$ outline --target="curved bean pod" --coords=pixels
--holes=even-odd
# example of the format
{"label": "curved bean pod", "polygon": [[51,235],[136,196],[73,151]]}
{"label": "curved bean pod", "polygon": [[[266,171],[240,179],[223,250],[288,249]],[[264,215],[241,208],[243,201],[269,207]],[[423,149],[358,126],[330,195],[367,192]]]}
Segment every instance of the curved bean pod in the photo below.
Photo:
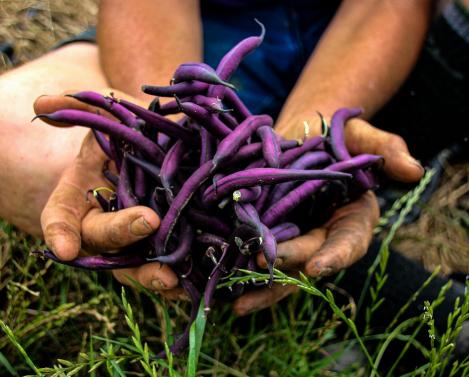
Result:
{"label": "curved bean pod", "polygon": [[289,169],[259,168],[254,168],[244,171],[239,171],[229,175],[221,179],[217,182],[216,187],[210,186],[203,194],[204,200],[209,204],[217,201],[233,191],[240,188],[246,187],[250,187],[258,185],[270,185],[295,180],[339,179],[351,178],[351,174],[320,170],[309,170],[309,171]]}
{"label": "curved bean pod", "polygon": [[36,118],[45,118],[57,122],[78,125],[90,128],[92,128],[124,140],[139,149],[149,158],[158,163],[162,163],[164,157],[164,153],[159,146],[148,139],[142,134],[115,121],[106,118],[102,116],[79,110],[60,110],[50,114],[41,114],[36,116]]}
{"label": "curved bean pod", "polygon": [[258,116],[252,116],[243,121],[240,125],[221,141],[218,147],[213,160],[215,166],[231,157],[252,134],[255,131],[262,126],[271,126],[273,122],[272,118],[267,115],[262,115]]}

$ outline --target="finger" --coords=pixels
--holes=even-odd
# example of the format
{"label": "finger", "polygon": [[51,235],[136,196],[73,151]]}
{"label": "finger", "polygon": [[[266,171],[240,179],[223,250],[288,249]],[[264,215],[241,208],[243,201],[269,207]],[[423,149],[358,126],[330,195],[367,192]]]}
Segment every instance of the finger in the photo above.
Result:
{"label": "finger", "polygon": [[160,220],[156,213],[148,207],[137,206],[114,212],[103,213],[100,209],[96,208],[91,209],[83,219],[81,232],[82,236],[83,247],[88,250],[97,252],[111,250],[121,248],[136,242],[146,237],[154,232],[159,226]]}
{"label": "finger", "polygon": [[52,193],[41,215],[41,224],[46,244],[57,257],[63,260],[72,260],[77,256],[81,246],[81,222],[86,213],[90,210],[92,203],[84,199],[89,187],[96,187],[100,185],[101,181],[101,177],[93,171],[90,165],[101,164],[96,166],[101,166],[104,160],[104,155],[99,149],[91,132],[84,139],[79,155],[70,167],[65,170],[57,186]]}
{"label": "finger", "polygon": [[113,275],[120,283],[125,285],[134,286],[134,280],[146,288],[151,290],[160,292],[175,289],[178,285],[178,279],[176,275],[168,266],[157,262],[152,262],[138,267],[123,269],[113,270]]}
{"label": "finger", "polygon": [[305,272],[310,276],[320,276],[332,274],[351,265],[363,256],[366,252],[371,241],[373,228],[377,224],[379,217],[379,208],[375,197],[372,192],[366,192],[356,201],[343,207],[336,211],[332,218],[325,227],[328,228],[327,238],[322,246],[312,257],[306,265]]}
{"label": "finger", "polygon": [[[275,267],[284,270],[295,270],[302,269],[303,267],[315,252],[316,253],[323,243],[326,236],[326,230],[322,228],[314,229],[306,234],[285,242],[279,243],[277,250],[277,258],[275,262]],[[262,268],[267,268],[267,263],[263,253],[259,253],[257,257],[257,263]]]}
{"label": "finger", "polygon": [[265,288],[249,292],[236,299],[233,305],[233,309],[236,315],[243,316],[248,314],[271,306],[294,292],[299,290],[298,286],[288,285],[284,286],[280,284],[273,284],[271,288]]}
{"label": "finger", "polygon": [[412,157],[403,138],[399,136],[379,129],[360,119],[353,119],[347,122],[345,129],[345,138],[348,149],[352,155],[367,153],[381,155],[384,157],[384,170],[387,175],[392,178],[404,182],[414,182],[419,180],[424,174],[424,169],[419,162]]}

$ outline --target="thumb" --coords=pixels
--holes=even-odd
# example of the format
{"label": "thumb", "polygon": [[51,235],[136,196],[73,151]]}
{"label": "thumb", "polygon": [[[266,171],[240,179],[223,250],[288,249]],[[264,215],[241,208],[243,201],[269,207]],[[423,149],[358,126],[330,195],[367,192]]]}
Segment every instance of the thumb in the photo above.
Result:
{"label": "thumb", "polygon": [[72,165],[65,170],[58,183],[51,195],[41,215],[41,224],[46,244],[57,257],[65,261],[74,259],[79,253],[81,246],[81,227],[82,219],[91,208],[93,204],[85,199],[88,187],[96,187],[100,185],[99,176],[93,166],[102,166],[105,158],[103,154],[99,153],[99,147],[95,141],[92,133],[88,133],[83,142],[79,155],[74,161]]}

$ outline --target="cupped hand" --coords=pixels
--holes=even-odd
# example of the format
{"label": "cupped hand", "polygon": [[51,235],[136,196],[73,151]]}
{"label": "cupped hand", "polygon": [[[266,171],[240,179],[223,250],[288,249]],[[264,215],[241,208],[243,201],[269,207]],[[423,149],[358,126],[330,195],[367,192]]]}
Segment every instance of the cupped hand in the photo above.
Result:
{"label": "cupped hand", "polygon": [[[330,275],[350,266],[362,257],[366,253],[372,238],[372,232],[379,219],[379,209],[375,195],[370,190],[355,201],[338,209],[327,223],[322,226],[296,238],[278,245],[278,253],[275,267],[293,274],[303,271],[308,276],[314,277]],[[382,155],[385,161],[383,169],[388,177],[404,182],[414,182],[420,180],[425,170],[409,153],[406,143],[400,136],[377,129],[364,120],[356,118],[347,122],[345,129],[346,145],[352,155],[366,153]],[[246,293],[235,301],[234,310],[237,315],[244,315],[268,307],[296,291],[297,287],[274,284],[272,288],[266,288]],[[284,123],[279,126],[280,133],[287,138],[299,138],[298,125],[303,124],[298,121],[290,125]],[[320,133],[320,119],[310,122],[310,136],[314,136]],[[267,268],[267,263],[261,252],[258,257],[258,263],[260,267]]]}
{"label": "cupped hand", "polygon": [[[114,212],[103,212],[98,205],[87,197],[88,190],[99,187],[113,187],[102,175],[103,164],[107,158],[100,148],[93,135],[90,131],[83,141],[80,152],[71,165],[64,172],[41,214],[41,224],[46,244],[57,257],[65,261],[74,260],[82,250],[93,253],[114,251],[134,243],[150,235],[159,227],[160,219],[152,209],[142,206],[137,206]],[[182,294],[176,274],[167,266],[156,262],[133,268],[114,270],[113,274],[120,283],[131,285],[133,279],[147,288],[159,291],[164,295],[171,298],[179,298]],[[72,108],[95,112],[95,108],[84,104],[70,97],[60,96],[41,96],[35,102],[35,114],[50,113],[61,109]],[[129,98],[125,94],[119,93],[119,98]],[[109,94],[111,90],[103,90],[102,93]],[[65,125],[52,124],[59,127]],[[134,103],[139,101],[131,99]]]}

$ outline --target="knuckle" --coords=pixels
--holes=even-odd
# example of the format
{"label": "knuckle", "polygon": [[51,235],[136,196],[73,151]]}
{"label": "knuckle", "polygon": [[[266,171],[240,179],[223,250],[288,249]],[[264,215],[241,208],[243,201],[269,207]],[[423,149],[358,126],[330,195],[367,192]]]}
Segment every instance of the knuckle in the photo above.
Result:
{"label": "knuckle", "polygon": [[405,141],[401,136],[394,134],[389,134],[388,137],[387,144],[388,150],[393,151],[394,154],[396,150],[400,150],[407,149],[407,145]]}

